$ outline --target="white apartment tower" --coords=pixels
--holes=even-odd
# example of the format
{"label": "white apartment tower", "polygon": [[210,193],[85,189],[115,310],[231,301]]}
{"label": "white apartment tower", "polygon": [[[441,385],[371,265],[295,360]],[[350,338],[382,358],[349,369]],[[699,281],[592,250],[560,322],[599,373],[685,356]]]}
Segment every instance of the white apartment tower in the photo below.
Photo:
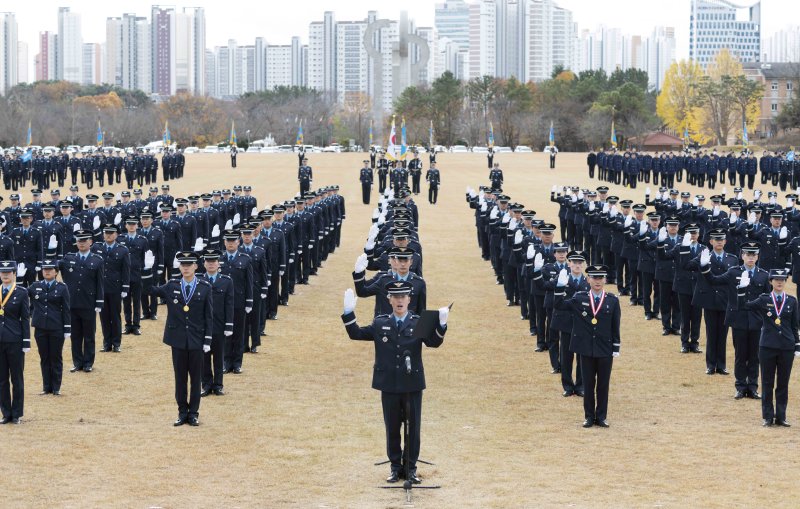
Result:
{"label": "white apartment tower", "polygon": [[79,83],[83,81],[83,44],[81,28],[81,15],[71,12],[69,7],[58,7],[58,32],[56,74],[57,79]]}
{"label": "white apartment tower", "polygon": [[14,13],[0,13],[0,94],[4,95],[14,86],[19,82],[18,74],[19,70],[19,64],[18,62],[19,54],[17,28],[17,22]]}
{"label": "white apartment tower", "polygon": [[760,1],[749,7],[743,7],[726,0],[691,0],[689,55],[690,60],[697,62],[705,69],[721,49],[726,48],[742,62],[759,62],[761,57]]}

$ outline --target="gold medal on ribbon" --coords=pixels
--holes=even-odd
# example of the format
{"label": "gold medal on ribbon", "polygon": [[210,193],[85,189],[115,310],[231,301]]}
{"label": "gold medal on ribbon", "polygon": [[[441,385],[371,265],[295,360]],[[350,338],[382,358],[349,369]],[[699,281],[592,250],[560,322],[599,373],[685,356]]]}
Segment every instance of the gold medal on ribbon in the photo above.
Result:
{"label": "gold medal on ribbon", "polygon": [[595,325],[599,322],[598,321],[596,318],[592,318],[591,322],[594,326]]}
{"label": "gold medal on ribbon", "polygon": [[775,324],[777,325],[781,325],[781,320],[780,318],[776,318],[775,320]]}
{"label": "gold medal on ribbon", "polygon": [[186,304],[183,308],[184,311],[187,312],[190,310],[189,306],[187,305]]}

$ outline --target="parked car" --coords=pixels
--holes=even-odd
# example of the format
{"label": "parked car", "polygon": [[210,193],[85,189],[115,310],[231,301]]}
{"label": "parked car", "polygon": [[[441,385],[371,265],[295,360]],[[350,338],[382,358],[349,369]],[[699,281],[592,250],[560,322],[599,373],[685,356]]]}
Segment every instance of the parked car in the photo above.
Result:
{"label": "parked car", "polygon": [[532,149],[528,146],[523,145],[519,145],[515,148],[514,152],[519,153],[533,153]]}
{"label": "parked car", "polygon": [[488,149],[487,147],[479,146],[475,146],[470,150],[474,153],[488,153]]}
{"label": "parked car", "polygon": [[187,147],[184,151],[185,154],[193,154],[201,152],[199,151],[201,150],[197,147]]}
{"label": "parked car", "polygon": [[218,147],[214,145],[208,145],[201,151],[204,153],[218,153]]}
{"label": "parked car", "polygon": [[261,153],[277,153],[278,151],[278,147],[276,146],[265,146],[260,149]]}
{"label": "parked car", "polygon": [[256,146],[251,146],[247,148],[245,152],[248,153],[259,153],[261,152],[261,148]]}
{"label": "parked car", "polygon": [[469,151],[467,147],[463,145],[455,145],[450,147],[450,152],[453,153],[468,153]]}
{"label": "parked car", "polygon": [[328,146],[327,146],[322,149],[322,152],[327,153],[341,153],[342,151],[342,147],[338,144],[332,144]]}
{"label": "parked car", "polygon": [[494,153],[511,153],[513,152],[511,148],[507,146],[495,146],[494,149]]}

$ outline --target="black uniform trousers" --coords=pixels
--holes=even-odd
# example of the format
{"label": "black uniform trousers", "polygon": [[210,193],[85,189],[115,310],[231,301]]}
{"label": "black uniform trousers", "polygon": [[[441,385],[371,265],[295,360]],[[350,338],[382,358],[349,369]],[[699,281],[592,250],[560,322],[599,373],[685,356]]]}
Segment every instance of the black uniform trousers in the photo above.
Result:
{"label": "black uniform trousers", "polygon": [[[759,357],[761,364],[762,388],[762,419],[786,420],[786,410],[788,399],[788,385],[794,359],[794,352],[790,350],[782,350],[760,346]],[[776,404],[773,407],[773,396]]]}
{"label": "black uniform trousers", "polygon": [[735,355],[734,373],[735,379],[735,386],[737,390],[756,392],[758,387],[759,365],[759,349],[760,329],[751,330],[745,329],[731,328]]}
{"label": "black uniform trousers", "polygon": [[267,307],[267,314],[265,318],[274,318],[277,314],[279,302],[279,285],[282,278],[280,275],[279,271],[274,271],[271,277],[271,283],[268,289]]}
{"label": "black uniform trousers", "polygon": [[113,346],[119,347],[121,344],[121,314],[122,300],[121,293],[104,293],[104,300],[103,307],[100,313],[101,327],[103,335],[103,344],[104,348],[110,348]]}
{"label": "black uniform trousers", "polygon": [[703,309],[699,306],[693,306],[691,303],[692,299],[692,295],[679,293],[678,298],[681,320],[681,339],[682,347],[689,348],[694,348],[698,346]]}
{"label": "black uniform trousers", "polygon": [[126,322],[126,326],[140,327],[141,315],[142,291],[142,280],[136,281],[131,278],[129,292],[127,297],[123,298],[125,322]]}
{"label": "black uniform trousers", "polygon": [[[198,417],[201,395],[201,380],[203,368],[203,351],[183,349],[172,347],[172,359],[175,378],[175,398],[177,403],[180,418]],[[188,394],[189,398],[187,402],[187,377],[189,381]]]}
{"label": "black uniform trousers", "polygon": [[142,279],[142,300],[141,302],[144,318],[152,318],[153,316],[157,316],[157,311],[159,298],[148,291],[148,289],[155,283],[154,278],[159,277],[153,270],[154,274],[151,278]]}
{"label": "black uniform trousers", "polygon": [[71,348],[72,352],[73,366],[79,368],[88,368],[93,366],[95,355],[96,313],[93,309],[79,309],[71,308]]}
{"label": "black uniform trousers", "polygon": [[431,185],[429,186],[428,197],[429,203],[434,204],[436,204],[438,199],[438,184],[436,185]]}
{"label": "black uniform trousers", "polygon": [[535,313],[530,313],[530,319],[531,331],[535,325],[537,336],[537,347],[548,349],[547,328],[549,326],[550,316],[545,313],[544,303],[545,299],[545,295],[533,295]]}
{"label": "black uniform trousers", "polygon": [[560,340],[560,333],[552,328],[552,320],[553,308],[545,308],[545,313],[547,317],[547,329],[546,333],[547,347],[552,369],[561,371],[560,354],[560,350],[559,346]]}
{"label": "black uniform trousers", "polygon": [[211,348],[210,352],[204,354],[202,384],[204,389],[223,389],[223,375],[225,347],[225,336],[222,334],[212,334]]}
{"label": "black uniform trousers", "polygon": [[381,176],[379,172],[379,193],[381,193],[382,194],[385,190],[387,183],[387,177],[382,175]]}
{"label": "black uniform trousers", "polygon": [[671,282],[665,281],[659,281],[659,291],[660,311],[662,324],[662,328],[667,329],[672,329],[676,330],[680,328],[681,318],[681,312],[679,304],[678,294],[672,288]]}
{"label": "black uniform trousers", "polygon": [[362,198],[363,204],[368,204],[370,203],[370,199],[371,185],[368,183],[362,183]]}
{"label": "black uniform trousers", "polygon": [[64,342],[64,333],[60,330],[47,330],[35,328],[34,335],[40,357],[40,365],[42,373],[43,385],[43,392],[49,393],[55,391],[60,391],[62,379],[63,367],[63,359],[62,354]]}
{"label": "black uniform trousers", "polygon": [[412,173],[412,193],[417,194],[421,193],[420,192],[420,184],[421,172],[414,172],[416,173]]}
{"label": "black uniform trousers", "polygon": [[244,338],[247,316],[247,314],[244,308],[234,308],[233,327],[233,336],[225,336],[225,342],[224,355],[225,357],[224,370],[231,370],[237,367],[241,368],[244,344]]}
{"label": "black uniform trousers", "polygon": [[719,370],[726,368],[726,344],[728,327],[724,323],[725,311],[704,309],[706,329],[706,358],[707,368]]}
{"label": "black uniform trousers", "polygon": [[[553,330],[551,334],[560,336],[560,344],[559,348],[562,386],[565,391],[583,391],[583,381],[581,367],[581,357],[575,354],[570,350],[569,345],[571,338],[571,334],[566,332],[561,332]],[[572,376],[573,360],[574,358],[577,365],[574,381]]]}
{"label": "black uniform trousers", "polygon": [[416,463],[419,457],[420,445],[421,413],[422,391],[407,393],[397,393],[381,392],[381,397],[386,436],[387,455],[390,461],[392,471],[401,472],[403,468],[403,449],[401,445],[401,430],[405,412],[405,399],[410,398],[409,437],[411,444],[405,444],[405,447],[409,447],[409,469],[413,472],[416,468]]}
{"label": "black uniform trousers", "polygon": [[503,267],[503,275],[504,289],[506,297],[506,300],[514,304],[519,303],[519,290],[517,276],[518,267],[511,267],[507,262]]}
{"label": "black uniform trousers", "polygon": [[23,341],[0,342],[0,409],[4,418],[19,418],[23,416],[24,396],[24,354],[22,350]]}
{"label": "black uniform trousers", "polygon": [[613,357],[595,357],[580,355],[580,363],[585,390],[584,399],[584,405],[585,419],[596,420],[601,421],[606,419],[607,415],[609,384],[613,361]]}
{"label": "black uniform trousers", "polygon": [[653,314],[657,307],[653,305],[652,299],[655,281],[654,278],[654,273],[651,273],[642,271],[641,273],[642,289],[642,293],[638,296],[643,302],[644,310],[645,314]]}
{"label": "black uniform trousers", "polygon": [[[257,347],[261,345],[260,335],[261,331],[262,312],[263,304],[260,292],[260,288],[254,290],[253,295],[253,306],[252,310],[246,317],[246,321],[243,344],[243,351],[250,351],[250,347]],[[241,358],[238,363],[241,364]]]}

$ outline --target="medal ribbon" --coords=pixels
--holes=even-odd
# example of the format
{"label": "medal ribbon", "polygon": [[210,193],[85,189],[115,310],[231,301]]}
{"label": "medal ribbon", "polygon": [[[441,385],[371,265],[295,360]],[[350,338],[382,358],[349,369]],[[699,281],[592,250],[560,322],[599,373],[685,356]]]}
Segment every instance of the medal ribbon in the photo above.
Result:
{"label": "medal ribbon", "polygon": [[771,296],[776,312],[776,317],[779,318],[781,314],[782,310],[785,305],[786,301],[786,297],[784,296],[782,300],[781,305],[782,306],[778,307],[775,294],[774,292],[771,292]]}
{"label": "medal ribbon", "polygon": [[600,310],[604,301],[606,294],[605,290],[601,294],[599,302],[596,309],[594,303],[594,296],[590,291],[589,297],[589,301],[592,313],[594,318],[596,318],[597,314]]}
{"label": "medal ribbon", "polygon": [[[190,285],[185,283],[185,281],[182,281],[181,286],[182,293],[184,301],[187,306],[195,292],[197,284],[197,278],[195,277]],[[188,293],[186,292],[188,288]]]}
{"label": "medal ribbon", "polygon": [[15,289],[16,285],[14,282],[7,293],[6,297],[2,299],[2,302],[0,302],[0,309],[3,309],[13,293]]}

